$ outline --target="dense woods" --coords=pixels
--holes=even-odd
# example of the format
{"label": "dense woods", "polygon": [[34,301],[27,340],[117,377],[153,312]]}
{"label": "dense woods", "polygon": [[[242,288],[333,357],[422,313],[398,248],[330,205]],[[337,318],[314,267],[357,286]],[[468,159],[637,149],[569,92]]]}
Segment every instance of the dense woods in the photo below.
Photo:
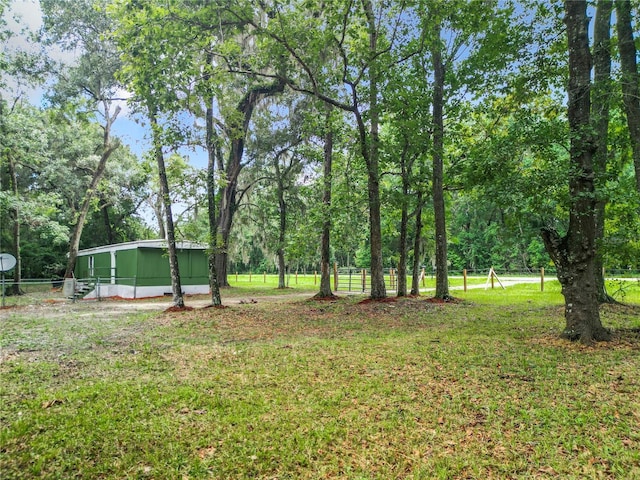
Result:
{"label": "dense woods", "polygon": [[[176,0],[40,0],[42,24],[30,33],[22,20],[12,21],[12,2],[1,0],[0,109],[0,249],[19,258],[14,279],[70,276],[77,249],[146,238],[198,241],[209,245],[212,303],[220,304],[218,288],[231,284],[230,271],[280,272],[283,288],[285,271],[321,271],[321,296],[332,295],[329,277],[332,264],[371,269],[373,299],[389,296],[382,272],[386,267],[399,270],[398,295],[417,294],[417,278],[423,266],[437,277],[435,297],[449,299],[448,274],[462,270],[556,271],[566,297],[567,338],[589,341],[607,336],[599,321],[598,303],[609,300],[600,271],[640,270],[640,110],[638,99],[639,3],[635,0],[584,2],[437,0],[322,0],[184,2]],[[148,133],[137,144],[125,141],[123,123]],[[174,283],[179,281],[179,266],[171,254]],[[183,304],[178,283],[175,304]]]}

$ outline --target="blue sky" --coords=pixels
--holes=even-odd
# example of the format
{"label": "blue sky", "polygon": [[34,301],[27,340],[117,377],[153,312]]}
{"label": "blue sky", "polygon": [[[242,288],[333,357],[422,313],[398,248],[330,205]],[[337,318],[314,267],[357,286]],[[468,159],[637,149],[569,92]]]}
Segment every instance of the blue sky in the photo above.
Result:
{"label": "blue sky", "polygon": [[[38,0],[13,0],[10,7],[10,11],[5,13],[8,25],[16,33],[9,41],[8,48],[30,48],[27,40],[19,32],[21,26],[26,27],[33,32],[37,31],[42,25],[41,12]],[[134,117],[124,101],[121,106],[122,112],[113,125],[113,134],[121,139],[123,143],[127,144],[136,155],[140,157],[150,149],[149,132],[145,125],[135,121]],[[197,151],[187,150],[179,152],[189,159],[191,164],[198,168],[205,168],[207,161],[206,153],[201,149]],[[37,88],[26,91],[31,103],[37,106],[41,105],[44,92],[44,88]],[[69,62],[73,61],[73,54],[68,52],[52,51],[52,55],[55,59]],[[14,14],[20,17],[20,25],[12,20]]]}

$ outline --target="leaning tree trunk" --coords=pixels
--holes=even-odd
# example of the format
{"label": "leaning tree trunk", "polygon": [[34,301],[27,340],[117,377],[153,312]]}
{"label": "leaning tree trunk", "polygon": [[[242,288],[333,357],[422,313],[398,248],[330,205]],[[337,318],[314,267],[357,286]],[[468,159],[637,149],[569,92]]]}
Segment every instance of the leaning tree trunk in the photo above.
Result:
{"label": "leaning tree trunk", "polygon": [[436,25],[434,36],[435,40],[432,49],[432,55],[434,70],[433,115],[433,199],[435,223],[435,249],[436,283],[435,297],[444,300],[450,299],[448,281],[447,248],[446,216],[443,185],[444,177],[443,168],[444,146],[444,128],[443,113],[445,72],[442,58],[440,41],[441,29],[440,25]]}
{"label": "leaning tree trunk", "polygon": [[636,61],[637,55],[633,34],[631,7],[631,0],[616,0],[616,7],[618,42],[621,66],[623,102],[624,102],[635,170],[637,189],[640,193],[640,77]]}
{"label": "leaning tree trunk", "polygon": [[386,298],[386,288],[384,280],[382,249],[381,216],[379,174],[379,118],[380,114],[378,104],[378,81],[379,69],[378,62],[373,60],[377,54],[378,36],[373,6],[370,0],[362,0],[367,19],[369,40],[369,49],[372,59],[369,69],[369,113],[370,129],[368,142],[363,120],[359,114],[357,117],[359,127],[362,153],[367,165],[368,179],[369,222],[370,232],[371,272],[371,292],[370,296],[373,300]]}
{"label": "leaning tree trunk", "polygon": [[207,190],[208,210],[209,232],[209,252],[208,256],[209,278],[209,282],[212,306],[221,306],[222,304],[216,266],[216,255],[218,248],[218,238],[216,214],[215,189],[215,174],[216,156],[220,154],[215,137],[213,117],[213,99],[210,99],[208,105],[206,113],[206,143],[208,155],[207,176]]}
{"label": "leaning tree trunk", "polygon": [[570,204],[569,229],[563,238],[553,229],[544,229],[542,234],[546,249],[556,266],[565,301],[565,328],[561,337],[586,343],[610,338],[609,332],[603,328],[600,319],[594,268],[595,268],[596,244],[595,197],[593,163],[594,143],[590,129],[590,77],[591,61],[588,37],[588,21],[586,13],[587,1],[566,0],[565,5],[569,58],[568,116],[571,137],[569,178]]}
{"label": "leaning tree trunk", "polygon": [[67,265],[65,273],[65,278],[72,278],[75,266],[81,237],[91,203],[97,189],[98,185],[103,178],[107,162],[112,153],[119,147],[119,142],[112,143],[110,136],[112,125],[122,109],[118,105],[113,113],[110,117],[107,102],[105,102],[105,114],[106,122],[104,126],[103,147],[103,151],[89,186],[86,192],[70,239]]}
{"label": "leaning tree trunk", "polygon": [[166,172],[164,157],[161,143],[159,139],[159,125],[158,125],[155,112],[150,108],[149,113],[153,135],[153,140],[158,170],[160,184],[161,194],[163,200],[166,217],[166,238],[168,249],[173,298],[174,307],[183,308],[185,305],[181,285],[181,281],[176,247],[175,234],[172,212],[170,193]]}
{"label": "leaning tree trunk", "polygon": [[331,204],[332,184],[333,133],[331,121],[331,108],[328,104],[325,109],[327,109],[325,126],[324,145],[323,180],[323,195],[322,199],[323,209],[323,219],[321,241],[321,266],[320,291],[314,296],[317,298],[329,298],[334,296],[331,288],[330,253]]}
{"label": "leaning tree trunk", "polygon": [[422,253],[422,219],[423,197],[423,193],[421,188],[419,188],[417,194],[417,200],[415,216],[414,256],[413,261],[411,295],[418,296],[420,295],[419,285],[420,280]]}
{"label": "leaning tree trunk", "polygon": [[592,103],[591,111],[594,131],[596,138],[596,150],[593,157],[596,193],[596,256],[594,270],[596,280],[598,300],[599,303],[612,303],[616,301],[606,292],[603,257],[601,252],[604,238],[605,209],[607,201],[604,192],[604,188],[608,159],[608,136],[611,87],[611,58],[610,25],[613,2],[612,0],[599,0],[595,14],[593,60],[594,64],[594,86],[591,93]]}

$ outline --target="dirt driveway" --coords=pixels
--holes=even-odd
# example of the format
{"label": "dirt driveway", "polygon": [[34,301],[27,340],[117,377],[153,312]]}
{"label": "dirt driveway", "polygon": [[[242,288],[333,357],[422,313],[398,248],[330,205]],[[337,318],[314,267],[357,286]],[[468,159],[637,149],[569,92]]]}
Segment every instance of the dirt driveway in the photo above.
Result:
{"label": "dirt driveway", "polygon": [[[0,309],[0,319],[18,316],[57,318],[73,315],[78,317],[102,315],[111,317],[115,317],[142,312],[162,312],[172,307],[173,303],[169,298],[154,298],[150,299],[129,300],[121,299],[81,300],[74,302],[64,299],[47,299],[29,304],[7,307]],[[228,306],[293,300],[311,298],[314,294],[307,292],[297,292],[289,294],[251,296],[231,296],[223,297],[223,305]],[[195,295],[186,297],[185,302],[187,306],[195,309],[204,308],[212,304],[208,295]]]}

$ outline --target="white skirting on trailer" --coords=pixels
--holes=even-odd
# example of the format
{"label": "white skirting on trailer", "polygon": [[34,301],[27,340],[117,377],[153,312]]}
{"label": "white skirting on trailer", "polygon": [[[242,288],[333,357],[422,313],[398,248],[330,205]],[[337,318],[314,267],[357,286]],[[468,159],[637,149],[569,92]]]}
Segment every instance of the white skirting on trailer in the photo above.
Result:
{"label": "white skirting on trailer", "polygon": [[[171,286],[136,286],[108,284],[101,284],[82,298],[88,299],[116,297],[129,299],[140,298],[156,297],[168,295],[172,295],[172,290]],[[209,285],[182,285],[183,294],[209,294]]]}

